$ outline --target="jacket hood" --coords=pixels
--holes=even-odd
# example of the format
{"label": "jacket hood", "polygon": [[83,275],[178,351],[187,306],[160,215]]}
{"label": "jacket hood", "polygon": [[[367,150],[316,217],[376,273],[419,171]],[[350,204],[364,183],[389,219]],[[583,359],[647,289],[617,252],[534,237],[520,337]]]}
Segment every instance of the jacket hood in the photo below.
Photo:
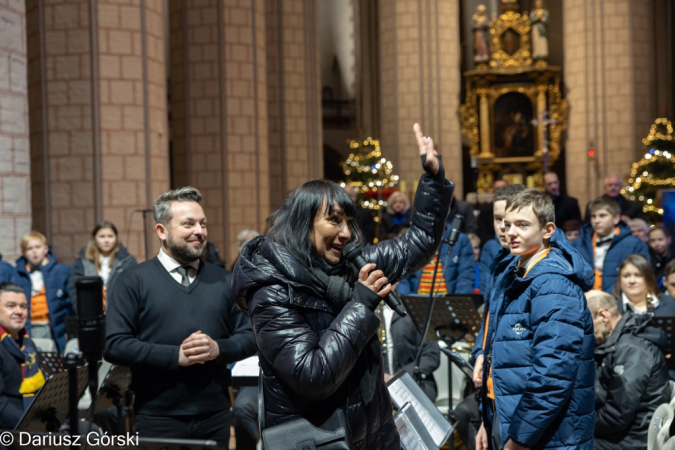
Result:
{"label": "jacket hood", "polygon": [[292,287],[311,291],[320,297],[321,293],[313,289],[308,270],[283,246],[274,242],[265,235],[260,235],[248,241],[243,248],[233,270],[232,292],[236,299],[238,305],[242,311],[248,314],[247,296],[248,290],[273,285],[284,284]]}
{"label": "jacket hood", "polygon": [[[564,233],[561,229],[557,228],[554,233],[550,241],[550,245],[551,249],[547,257],[537,264],[533,266],[528,274],[527,279],[533,279],[537,276],[547,274],[556,274],[564,276],[581,287],[584,292],[592,289],[595,278],[595,274],[593,269],[567,239]],[[511,269],[515,270],[518,258],[506,258],[502,264],[508,264],[507,270]]]}
{"label": "jacket hood", "polygon": [[596,348],[596,353],[606,353],[613,350],[614,346],[622,335],[629,334],[636,336],[649,341],[656,345],[665,354],[668,350],[669,344],[664,332],[652,325],[652,316],[649,314],[635,314],[629,311],[624,313],[612,334],[606,342]]}
{"label": "jacket hood", "polygon": [[[612,246],[624,239],[632,235],[629,226],[622,219],[617,226],[620,230],[619,234],[614,237],[612,244]],[[592,242],[592,238],[594,231],[590,223],[585,223],[582,227],[581,232],[581,236],[577,239],[587,239],[587,242]]]}
{"label": "jacket hood", "polygon": [[[115,260],[119,261],[128,257],[131,256],[126,247],[121,244],[119,244],[119,249],[115,257]],[[80,259],[86,259],[85,255],[87,246],[88,245],[84,245],[80,250],[76,256]]]}

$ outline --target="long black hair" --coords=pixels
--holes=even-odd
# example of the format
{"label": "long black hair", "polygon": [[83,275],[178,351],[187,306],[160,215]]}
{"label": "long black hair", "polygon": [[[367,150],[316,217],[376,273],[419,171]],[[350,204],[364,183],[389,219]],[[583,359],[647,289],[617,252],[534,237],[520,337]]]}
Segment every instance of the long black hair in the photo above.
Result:
{"label": "long black hair", "polygon": [[[304,183],[298,187],[270,217],[268,235],[272,240],[286,247],[304,266],[312,268],[313,247],[309,235],[318,214],[333,213],[336,204],[348,218],[354,218],[356,213],[356,206],[345,190],[336,183],[328,180],[312,180]],[[362,235],[355,221],[350,219],[348,222],[352,236],[352,241],[358,244],[362,241]]]}

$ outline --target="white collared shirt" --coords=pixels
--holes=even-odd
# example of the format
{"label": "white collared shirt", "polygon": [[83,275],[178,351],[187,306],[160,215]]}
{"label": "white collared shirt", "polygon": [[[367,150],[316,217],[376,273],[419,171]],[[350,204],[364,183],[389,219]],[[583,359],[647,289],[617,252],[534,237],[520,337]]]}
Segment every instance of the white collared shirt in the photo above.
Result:
{"label": "white collared shirt", "polygon": [[[178,262],[172,258],[163,251],[161,248],[157,257],[161,264],[178,283],[181,283],[182,278],[181,274],[176,270],[183,265]],[[199,266],[199,261],[198,259],[187,264],[188,269],[187,272],[188,279],[191,284],[196,277]]]}
{"label": "white collared shirt", "polygon": [[[640,315],[647,313],[647,306],[641,308],[637,308],[628,298],[624,292],[621,295],[623,306],[624,311],[631,311],[635,314]],[[658,297],[653,295],[653,305],[655,310],[659,306],[659,302]]]}
{"label": "white collared shirt", "polygon": [[[528,261],[525,269],[526,273],[530,270],[530,269],[535,263],[540,255],[549,250],[549,247],[547,247],[533,255]],[[517,265],[518,268],[521,268],[520,259]]]}

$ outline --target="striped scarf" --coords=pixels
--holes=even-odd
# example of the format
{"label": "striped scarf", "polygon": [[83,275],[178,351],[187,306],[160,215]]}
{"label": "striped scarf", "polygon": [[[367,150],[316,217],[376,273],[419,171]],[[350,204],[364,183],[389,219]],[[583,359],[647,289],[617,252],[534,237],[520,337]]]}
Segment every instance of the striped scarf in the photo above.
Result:
{"label": "striped scarf", "polygon": [[[435,268],[438,257],[438,253],[436,253],[430,262],[425,265],[423,269],[417,294],[422,295],[428,295],[430,292]],[[444,276],[443,262],[439,262],[438,270],[434,284],[434,295],[446,295],[448,294],[446,282]]]}
{"label": "striped scarf", "polygon": [[24,396],[24,410],[29,406],[38,390],[45,384],[45,378],[37,358],[37,349],[32,341],[24,329],[20,332],[19,342],[11,337],[11,335],[0,325],[0,342],[5,348],[21,365],[22,383],[19,392]]}

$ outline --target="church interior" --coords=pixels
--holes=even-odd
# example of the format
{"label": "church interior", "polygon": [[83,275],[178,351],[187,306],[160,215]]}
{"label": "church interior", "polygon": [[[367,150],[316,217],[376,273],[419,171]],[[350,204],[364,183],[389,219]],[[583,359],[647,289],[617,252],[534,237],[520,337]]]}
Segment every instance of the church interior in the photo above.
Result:
{"label": "church interior", "polygon": [[[158,0],[1,0],[0,9],[0,223],[5,231],[0,250],[10,262],[20,253],[19,238],[31,229],[43,231],[60,260],[71,262],[95,223],[108,219],[118,226],[122,240],[137,259],[153,256],[159,247],[147,223],[153,198],[168,189],[192,184],[203,192],[211,240],[230,264],[237,255],[236,234],[243,229],[265,230],[267,217],[297,185],[308,179],[322,177],[358,186],[359,196],[377,213],[391,191],[399,190],[412,198],[418,173],[412,123],[419,122],[442,155],[457,196],[477,209],[489,199],[493,183],[499,179],[541,188],[544,171],[557,172],[563,192],[578,199],[581,205],[602,194],[603,178],[616,173],[629,187],[632,169],[650,149],[646,137],[658,134],[670,143],[675,105],[673,69],[675,8],[669,0],[379,0],[196,0],[180,1]],[[370,186],[360,171],[345,175],[350,154],[384,159]]]}

